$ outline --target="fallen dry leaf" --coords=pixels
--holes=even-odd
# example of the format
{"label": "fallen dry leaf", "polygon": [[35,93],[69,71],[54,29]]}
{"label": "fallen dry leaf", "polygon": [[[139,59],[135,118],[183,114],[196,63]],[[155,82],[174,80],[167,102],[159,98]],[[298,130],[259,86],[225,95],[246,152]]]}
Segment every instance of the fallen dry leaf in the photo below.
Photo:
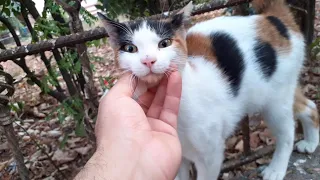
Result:
{"label": "fallen dry leaf", "polygon": [[259,135],[260,131],[256,131],[250,134],[250,147],[254,149],[256,149],[258,146],[260,142],[260,138]]}
{"label": "fallen dry leaf", "polygon": [[88,144],[87,146],[83,147],[81,147],[73,149],[75,151],[82,155],[86,155],[92,148],[92,145]]}
{"label": "fallen dry leaf", "polygon": [[62,132],[57,130],[50,130],[52,131],[48,131],[47,134],[48,137],[54,137],[52,138],[60,137],[62,134]]}
{"label": "fallen dry leaf", "polygon": [[39,158],[37,157],[40,157],[42,153],[41,150],[36,151],[34,154],[32,154],[29,161],[34,162]]}
{"label": "fallen dry leaf", "polygon": [[43,113],[39,112],[38,108],[37,107],[33,107],[33,115],[38,118],[44,118],[47,116]]}
{"label": "fallen dry leaf", "polygon": [[234,136],[230,138],[229,137],[226,143],[226,148],[229,149],[233,149],[236,144],[238,140],[238,137],[236,136]]}
{"label": "fallen dry leaf", "polygon": [[260,165],[264,165],[270,163],[271,159],[269,158],[261,158],[257,160],[256,159],[256,163]]}
{"label": "fallen dry leaf", "polygon": [[8,150],[9,149],[8,142],[5,142],[1,144],[0,147],[0,151],[4,150]]}
{"label": "fallen dry leaf", "polygon": [[271,132],[269,129],[265,129],[264,131],[259,133],[259,136],[261,140],[265,143],[267,142],[267,139],[272,137]]}
{"label": "fallen dry leaf", "polygon": [[68,146],[68,147],[73,148],[77,147],[77,143],[79,143],[83,140],[79,137],[75,137],[77,138],[71,138],[67,140]]}
{"label": "fallen dry leaf", "polygon": [[240,140],[235,147],[235,149],[239,151],[239,152],[243,152],[243,144],[244,144],[243,140]]}
{"label": "fallen dry leaf", "polygon": [[8,161],[0,162],[0,171],[1,171],[6,167],[9,162],[9,159]]}
{"label": "fallen dry leaf", "polygon": [[76,158],[77,154],[74,150],[64,150],[64,151],[60,149],[57,149],[54,154],[52,158],[52,160],[56,161],[60,164],[61,164],[72,161]]}

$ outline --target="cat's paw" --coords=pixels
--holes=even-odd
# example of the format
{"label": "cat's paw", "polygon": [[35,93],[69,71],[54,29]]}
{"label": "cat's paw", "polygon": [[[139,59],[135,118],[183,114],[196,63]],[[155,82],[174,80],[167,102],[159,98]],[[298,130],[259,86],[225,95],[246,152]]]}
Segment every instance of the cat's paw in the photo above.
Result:
{"label": "cat's paw", "polygon": [[282,171],[278,169],[280,168],[274,168],[269,166],[265,168],[262,172],[263,180],[283,180],[285,176],[286,172],[287,171]]}
{"label": "cat's paw", "polygon": [[309,153],[309,154],[313,153],[316,149],[319,143],[315,142],[305,141],[307,140],[302,140],[300,141],[295,144],[295,148],[298,152],[303,153]]}

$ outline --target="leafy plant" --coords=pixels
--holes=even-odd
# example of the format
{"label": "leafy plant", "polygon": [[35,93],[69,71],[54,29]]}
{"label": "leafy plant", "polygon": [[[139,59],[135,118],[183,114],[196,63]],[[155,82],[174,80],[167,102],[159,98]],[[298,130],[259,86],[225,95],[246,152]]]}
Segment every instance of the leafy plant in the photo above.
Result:
{"label": "leafy plant", "polygon": [[37,19],[35,25],[34,24],[34,29],[40,36],[40,38],[41,40],[48,39],[49,35],[54,36],[59,36],[63,33],[65,33],[69,31],[69,29],[65,28],[61,23],[53,20],[41,17]]}
{"label": "leafy plant", "polygon": [[160,9],[158,6],[158,0],[98,0],[99,4],[95,6],[97,7],[96,8],[101,10],[104,11],[109,18],[116,19],[121,15],[127,15],[130,19],[134,19],[141,16],[149,16],[158,13]]}
{"label": "leafy plant", "polygon": [[90,26],[91,26],[98,21],[98,18],[94,16],[84,8],[82,6],[80,9],[80,14],[83,18],[86,23]]}

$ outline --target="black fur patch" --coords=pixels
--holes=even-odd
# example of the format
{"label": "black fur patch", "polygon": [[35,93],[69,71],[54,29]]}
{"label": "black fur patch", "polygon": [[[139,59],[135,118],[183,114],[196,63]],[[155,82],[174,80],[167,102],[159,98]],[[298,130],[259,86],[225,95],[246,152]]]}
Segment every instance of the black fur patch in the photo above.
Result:
{"label": "black fur patch", "polygon": [[183,25],[184,18],[182,13],[178,14],[177,14],[173,16],[171,24],[172,24],[172,28],[175,30],[179,28]]}
{"label": "black fur patch", "polygon": [[231,86],[234,96],[237,96],[240,88],[241,82],[243,77],[244,67],[245,69],[244,64],[243,55],[235,40],[229,35],[225,33],[219,32],[211,35],[212,47],[217,57],[218,66],[222,69],[227,76]]}
{"label": "black fur patch", "polygon": [[268,79],[272,76],[276,69],[277,65],[277,58],[276,53],[272,46],[269,43],[258,40],[255,45],[254,47],[254,51],[257,59],[258,64],[259,64],[261,69],[263,73],[265,78]]}
{"label": "black fur patch", "polygon": [[165,38],[170,38],[174,36],[175,30],[172,26],[170,22],[162,22],[154,20],[148,20],[147,23],[147,25],[151,27],[160,37],[164,39]]}
{"label": "black fur patch", "polygon": [[289,35],[287,27],[283,24],[281,20],[276,17],[272,16],[268,16],[267,19],[268,19],[270,23],[274,25],[281,35],[287,39],[289,39]]}

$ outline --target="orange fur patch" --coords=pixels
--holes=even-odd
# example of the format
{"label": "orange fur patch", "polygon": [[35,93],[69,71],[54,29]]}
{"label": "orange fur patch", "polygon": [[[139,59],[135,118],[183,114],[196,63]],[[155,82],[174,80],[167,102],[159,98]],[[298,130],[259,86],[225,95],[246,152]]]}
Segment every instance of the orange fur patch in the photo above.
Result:
{"label": "orange fur patch", "polygon": [[[253,7],[260,13],[261,13],[266,16],[273,16],[277,17],[282,21],[285,26],[294,31],[300,33],[300,31],[299,27],[295,21],[294,17],[288,6],[284,3],[284,0],[254,0],[253,3]],[[268,29],[263,29],[265,30],[269,29],[267,28]]]}
{"label": "orange fur patch", "polygon": [[289,52],[291,48],[291,46],[290,41],[280,34],[280,33],[273,24],[272,24],[264,16],[258,20],[257,25],[257,30],[259,39],[260,39],[264,42],[266,42],[270,44],[271,46],[277,50],[281,50],[283,52]]}
{"label": "orange fur patch", "polygon": [[304,112],[307,108],[311,109],[311,113],[310,115],[315,127],[319,128],[319,115],[317,109],[313,108],[308,106],[308,99],[302,92],[301,88],[299,87],[297,87],[295,93],[295,99],[293,109],[294,107],[294,113],[300,113]]}
{"label": "orange fur patch", "polygon": [[173,38],[172,37],[173,43],[175,46],[176,47],[180,49],[185,55],[187,52],[187,46],[186,42],[182,36],[181,35],[182,31],[181,33],[179,29],[175,34]]}
{"label": "orange fur patch", "polygon": [[216,56],[212,48],[212,44],[210,39],[209,39],[203,35],[199,34],[189,34],[186,39],[187,43],[188,53],[189,56],[201,56],[206,58],[206,59],[215,63],[217,60]]}

